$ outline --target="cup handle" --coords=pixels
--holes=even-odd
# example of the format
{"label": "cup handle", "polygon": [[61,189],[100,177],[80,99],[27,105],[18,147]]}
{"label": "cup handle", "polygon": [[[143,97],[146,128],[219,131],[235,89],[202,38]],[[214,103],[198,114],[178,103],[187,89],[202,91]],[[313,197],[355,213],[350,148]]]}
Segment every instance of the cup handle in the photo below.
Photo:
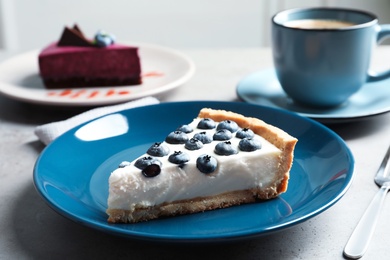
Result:
{"label": "cup handle", "polygon": [[[382,72],[376,73],[378,72],[372,72],[372,71],[368,73],[368,77],[367,82],[373,82],[378,81],[389,78],[390,76],[390,69]],[[378,25],[377,32],[377,37],[376,41],[378,44],[384,39],[390,37],[390,24],[386,25]]]}

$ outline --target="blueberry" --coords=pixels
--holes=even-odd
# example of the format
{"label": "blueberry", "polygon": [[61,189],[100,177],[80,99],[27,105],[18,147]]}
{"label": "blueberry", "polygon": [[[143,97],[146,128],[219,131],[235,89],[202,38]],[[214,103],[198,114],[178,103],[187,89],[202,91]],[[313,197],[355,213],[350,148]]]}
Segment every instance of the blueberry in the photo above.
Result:
{"label": "blueberry", "polygon": [[232,138],[232,134],[229,130],[225,129],[219,129],[221,130],[217,130],[215,134],[213,136],[213,140],[224,141],[224,140],[228,140]]}
{"label": "blueberry", "polygon": [[238,126],[236,122],[229,120],[225,120],[221,122],[220,122],[217,127],[217,130],[224,129],[226,129],[233,133],[237,131],[239,127]]}
{"label": "blueberry", "polygon": [[194,138],[198,139],[200,141],[204,144],[207,144],[212,142],[213,140],[213,138],[211,134],[206,132],[207,131],[201,131],[203,132],[196,133],[194,136]]}
{"label": "blueberry", "polygon": [[148,154],[152,156],[162,157],[168,155],[169,153],[169,149],[167,145],[163,143],[159,142],[155,142],[147,151],[147,155]]}
{"label": "blueberry", "polygon": [[245,128],[241,128],[243,129],[238,130],[236,134],[236,137],[241,139],[246,138],[252,138],[254,137],[254,133],[251,129]]}
{"label": "blueberry", "polygon": [[130,165],[131,163],[127,161],[124,161],[120,163],[118,167],[121,168],[123,168]]}
{"label": "blueberry", "polygon": [[156,164],[151,164],[147,166],[142,170],[142,174],[146,177],[154,177],[160,174],[161,173],[161,169],[160,165]]}
{"label": "blueberry", "polygon": [[219,155],[224,155],[224,156],[236,154],[238,153],[237,149],[234,147],[232,145],[230,141],[224,141],[226,142],[221,142],[216,145],[215,148],[215,153]]}
{"label": "blueberry", "polygon": [[191,126],[187,125],[183,125],[179,127],[175,130],[178,131],[180,131],[185,133],[189,133],[193,132],[193,128]]}
{"label": "blueberry", "polygon": [[106,33],[102,31],[99,31],[95,36],[95,42],[98,47],[106,47],[113,44],[115,41],[115,37],[112,35]]}
{"label": "blueberry", "polygon": [[188,154],[181,151],[176,151],[168,157],[168,161],[175,164],[183,164],[189,161],[190,159],[189,155]]}
{"label": "blueberry", "polygon": [[200,120],[197,126],[197,128],[202,129],[214,129],[216,125],[216,124],[213,119],[208,118],[204,118]]}
{"label": "blueberry", "polygon": [[218,164],[216,159],[213,157],[209,155],[203,154],[197,158],[196,165],[200,172],[207,174],[214,172],[216,169]]}
{"label": "blueberry", "polygon": [[189,150],[197,150],[202,148],[203,147],[203,143],[197,139],[196,138],[192,138],[188,140],[185,145],[185,148]]}
{"label": "blueberry", "polygon": [[250,152],[253,151],[260,149],[261,149],[262,145],[260,140],[256,138],[245,138],[241,140],[240,139],[239,145],[239,149],[242,151]]}
{"label": "blueberry", "polygon": [[146,168],[148,166],[152,164],[156,164],[160,166],[163,164],[157,159],[149,156],[145,156],[145,157],[140,158],[135,162],[134,166],[142,170]]}
{"label": "blueberry", "polygon": [[184,144],[188,139],[188,137],[184,132],[180,131],[175,131],[173,132],[172,132],[167,136],[165,140],[167,143],[174,144]]}

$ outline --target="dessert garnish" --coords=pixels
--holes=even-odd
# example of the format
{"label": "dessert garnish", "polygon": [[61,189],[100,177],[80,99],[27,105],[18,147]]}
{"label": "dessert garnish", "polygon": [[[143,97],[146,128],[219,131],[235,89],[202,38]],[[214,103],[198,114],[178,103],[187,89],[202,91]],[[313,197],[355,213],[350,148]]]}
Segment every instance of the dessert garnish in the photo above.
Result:
{"label": "dessert garnish", "polygon": [[175,152],[168,157],[168,161],[174,164],[183,164],[189,161],[190,160],[190,156],[186,153],[181,151],[173,151]]}
{"label": "dessert garnish", "polygon": [[207,144],[212,142],[213,140],[213,136],[211,135],[212,134],[205,131],[201,131],[203,132],[199,132],[194,135],[194,138],[198,139],[200,141],[204,144]]}
{"label": "dessert garnish", "polygon": [[93,42],[86,38],[81,30],[76,23],[73,27],[74,28],[65,27],[60,38],[60,39],[57,44],[59,46],[71,46],[90,47],[94,47],[94,46]]}
{"label": "dessert garnish", "polygon": [[220,129],[218,130],[217,130],[213,136],[213,140],[217,140],[222,141],[231,139],[233,136],[231,132],[229,130],[225,129]]}
{"label": "dessert garnish", "polygon": [[114,44],[115,40],[115,36],[114,36],[103,31],[98,31],[94,39],[95,39],[94,43],[99,47],[106,47],[110,45]]}
{"label": "dessert garnish", "polygon": [[199,140],[195,138],[192,138],[188,140],[185,144],[185,148],[189,150],[198,150],[202,148],[203,147],[203,143]]}
{"label": "dessert garnish", "polygon": [[217,167],[218,163],[216,159],[209,155],[205,154],[198,157],[196,163],[197,169],[201,172],[207,174],[214,172]]}
{"label": "dessert garnish", "polygon": [[215,128],[216,124],[213,119],[205,118],[203,119],[198,123],[197,128],[202,129],[211,129]]}
{"label": "dessert garnish", "polygon": [[106,47],[115,43],[115,37],[112,35],[100,30],[95,36],[93,41],[87,38],[76,23],[72,28],[65,27],[59,40],[57,44],[59,46],[68,46],[91,47]]}
{"label": "dessert garnish", "polygon": [[235,122],[231,120],[225,120],[221,122],[220,122],[217,127],[217,130],[225,129],[230,131],[232,133],[236,132],[239,128],[236,122]]}
{"label": "dessert garnish", "polygon": [[146,177],[148,178],[155,177],[161,173],[161,168],[159,164],[155,164],[153,163],[147,166],[142,170],[142,174]]}
{"label": "dessert garnish", "polygon": [[261,149],[262,145],[260,141],[256,138],[243,138],[239,143],[239,148],[241,151],[245,151],[250,152],[255,151],[259,149]]}
{"label": "dessert garnish", "polygon": [[170,150],[168,146],[160,142],[156,142],[148,149],[147,154],[152,155],[150,156],[162,157],[168,155]]}
{"label": "dessert garnish", "polygon": [[175,132],[171,132],[166,138],[165,141],[170,144],[185,144],[188,139],[188,137],[184,132],[180,131],[173,131]]}
{"label": "dessert garnish", "polygon": [[241,139],[246,138],[250,138],[254,137],[254,133],[251,129],[245,128],[241,128],[243,129],[238,130],[236,134],[236,137]]}
{"label": "dessert garnish", "polygon": [[159,160],[150,156],[146,156],[137,160],[134,164],[134,166],[142,170],[143,170],[148,166],[154,164],[161,166],[162,164]]}
{"label": "dessert garnish", "polygon": [[191,126],[187,125],[182,125],[175,130],[180,131],[181,131],[185,133],[189,133],[193,132],[193,128]]}
{"label": "dessert garnish", "polygon": [[227,156],[231,155],[236,154],[238,153],[237,149],[234,147],[230,141],[224,141],[226,142],[221,142],[216,145],[214,150],[216,154],[220,155]]}

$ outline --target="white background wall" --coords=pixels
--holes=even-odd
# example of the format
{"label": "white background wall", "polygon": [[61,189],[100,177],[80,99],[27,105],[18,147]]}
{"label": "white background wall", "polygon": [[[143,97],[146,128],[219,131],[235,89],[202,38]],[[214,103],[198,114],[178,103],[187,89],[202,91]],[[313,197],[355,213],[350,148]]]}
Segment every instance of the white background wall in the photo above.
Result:
{"label": "white background wall", "polygon": [[235,47],[252,47],[267,46],[269,42],[270,17],[279,10],[297,7],[314,6],[344,6],[367,10],[377,14],[381,23],[390,23],[390,0],[316,0],[312,1],[304,0],[103,0],[68,0],[64,1],[50,0],[0,0],[0,48],[22,50],[41,48],[50,42],[58,39],[65,25],[72,26],[76,21],[88,37],[92,37],[98,29],[103,29],[116,35],[119,41],[129,40],[141,42],[149,42],[177,48],[190,48],[205,47],[212,48]]}

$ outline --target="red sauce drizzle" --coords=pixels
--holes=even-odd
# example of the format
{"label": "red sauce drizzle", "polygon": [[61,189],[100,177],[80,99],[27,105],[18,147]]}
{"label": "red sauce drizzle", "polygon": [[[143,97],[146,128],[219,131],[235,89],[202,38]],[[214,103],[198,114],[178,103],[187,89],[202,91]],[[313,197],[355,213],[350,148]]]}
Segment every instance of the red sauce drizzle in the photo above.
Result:
{"label": "red sauce drizzle", "polygon": [[70,89],[66,89],[64,90],[58,95],[62,96],[66,96],[71,94],[72,92],[72,90]]}
{"label": "red sauce drizzle", "polygon": [[152,72],[147,72],[142,75],[142,77],[160,77],[164,76],[164,73],[156,71],[150,71]]}
{"label": "red sauce drizzle", "polygon": [[[88,95],[87,96],[87,98],[94,98],[99,95],[100,95],[101,91],[97,90],[92,91],[90,92],[85,89],[74,91],[71,89],[64,89],[66,90],[58,91],[53,91],[47,92],[47,96],[57,96],[64,97],[77,98]],[[113,89],[109,89],[105,94],[106,97],[108,97],[116,95],[127,95],[131,93],[131,91],[129,90],[119,90],[117,91]],[[142,74],[142,77],[160,77],[164,76],[164,73],[157,71],[149,71],[151,72],[146,72]]]}
{"label": "red sauce drizzle", "polygon": [[127,90],[122,90],[124,91],[119,91],[118,94],[121,95],[126,95],[131,93],[131,91]]}
{"label": "red sauce drizzle", "polygon": [[[55,96],[73,98],[71,99],[85,97],[91,99],[89,98],[94,98],[102,94],[103,90],[86,90],[88,89],[77,90],[65,89],[67,90],[57,91],[58,92],[54,91],[47,92],[47,96]],[[127,95],[131,93],[131,91],[129,90],[122,90],[108,89],[108,90],[104,92],[103,96],[108,97],[118,95]]]}
{"label": "red sauce drizzle", "polygon": [[77,98],[87,92],[85,91],[87,90],[80,90],[76,92],[72,95],[71,94],[71,98]]}
{"label": "red sauce drizzle", "polygon": [[106,96],[111,96],[115,94],[115,90],[111,90],[113,89],[109,90],[108,90],[106,94]]}
{"label": "red sauce drizzle", "polygon": [[88,98],[93,98],[97,96],[100,92],[96,90],[97,91],[93,91],[89,94]]}

